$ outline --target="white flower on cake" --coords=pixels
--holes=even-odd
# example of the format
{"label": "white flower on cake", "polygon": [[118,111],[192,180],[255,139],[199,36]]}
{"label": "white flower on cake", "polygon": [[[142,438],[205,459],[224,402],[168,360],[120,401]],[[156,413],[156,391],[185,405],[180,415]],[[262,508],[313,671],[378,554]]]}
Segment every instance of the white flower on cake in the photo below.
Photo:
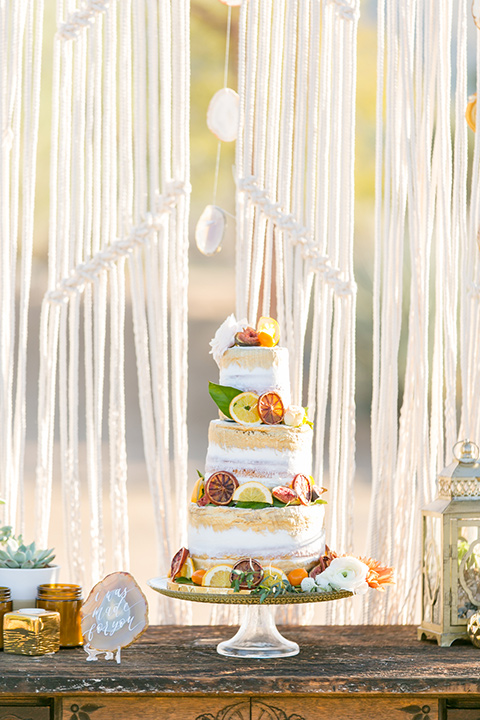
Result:
{"label": "white flower on cake", "polygon": [[303,407],[295,405],[290,405],[286,410],[284,416],[283,421],[285,425],[292,427],[298,427],[302,425],[304,421],[305,417],[305,410]]}
{"label": "white flower on cake", "polygon": [[315,590],[316,588],[316,584],[314,579],[309,577],[305,577],[301,582],[301,590],[304,592],[310,592]]}
{"label": "white flower on cake", "polygon": [[214,338],[210,342],[211,349],[210,352],[213,356],[218,366],[221,358],[227,349],[231,347],[235,344],[235,335],[243,330],[248,326],[248,322],[245,318],[238,322],[233,314],[230,314],[218,329],[215,334]]}
{"label": "white flower on cake", "polygon": [[364,563],[356,558],[351,556],[346,556],[333,559],[327,569],[323,572],[316,576],[315,581],[322,591],[332,589],[338,591],[343,590],[350,591],[356,594],[363,594],[367,591],[368,587],[366,580],[368,572],[368,566]]}

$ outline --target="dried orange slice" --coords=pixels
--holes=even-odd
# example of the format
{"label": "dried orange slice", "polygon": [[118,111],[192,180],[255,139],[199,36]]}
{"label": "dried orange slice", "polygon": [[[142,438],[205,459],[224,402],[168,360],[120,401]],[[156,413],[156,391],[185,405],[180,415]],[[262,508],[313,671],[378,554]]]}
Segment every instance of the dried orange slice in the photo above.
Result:
{"label": "dried orange slice", "polygon": [[301,474],[297,474],[294,478],[292,484],[293,489],[297,494],[298,498],[303,505],[309,505],[311,501],[312,497],[312,487],[309,480],[306,476]]}
{"label": "dried orange slice", "polygon": [[191,500],[192,503],[197,503],[204,495],[204,478],[199,477],[195,483],[194,487],[192,491]]}
{"label": "dried orange slice", "polygon": [[205,494],[212,503],[216,505],[227,505],[232,499],[235,491],[238,486],[238,482],[233,474],[225,471],[220,471],[211,475],[205,483]]}
{"label": "dried orange slice", "polygon": [[202,579],[202,586],[211,587],[215,587],[230,588],[230,576],[233,569],[231,565],[224,564],[220,564],[212,567],[205,573]]}
{"label": "dried orange slice", "polygon": [[173,581],[180,573],[189,555],[188,549],[182,547],[174,556],[171,562],[170,572],[170,576]]}
{"label": "dried orange slice", "polygon": [[264,574],[264,570],[258,561],[252,558],[246,558],[237,562],[232,569],[230,576],[230,582],[232,586],[237,579],[239,581],[237,586],[241,589],[252,589],[258,585],[262,581]]}
{"label": "dried orange slice", "polygon": [[260,342],[261,346],[268,347],[272,347],[278,344],[280,337],[280,330],[278,322],[274,319],[263,315],[259,320],[257,326],[258,339]]}
{"label": "dried orange slice", "polygon": [[271,391],[261,394],[258,400],[258,412],[263,423],[273,425],[281,422],[285,413],[283,403],[280,396],[276,392]]}
{"label": "dried orange slice", "polygon": [[236,396],[230,403],[229,410],[232,419],[238,423],[250,426],[255,426],[261,424],[261,419],[258,410],[258,395],[252,392],[243,392]]}
{"label": "dried orange slice", "polygon": [[273,499],[270,490],[264,485],[256,481],[247,481],[238,487],[233,494],[232,500],[236,502],[258,502],[262,503],[273,504]]}

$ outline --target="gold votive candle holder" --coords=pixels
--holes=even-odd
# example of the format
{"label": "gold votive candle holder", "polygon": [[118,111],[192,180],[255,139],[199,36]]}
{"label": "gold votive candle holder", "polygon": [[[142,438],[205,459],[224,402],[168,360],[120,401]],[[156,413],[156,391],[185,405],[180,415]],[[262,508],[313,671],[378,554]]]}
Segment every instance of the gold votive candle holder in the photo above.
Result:
{"label": "gold votive candle holder", "polygon": [[43,584],[38,586],[37,590],[36,607],[51,611],[57,611],[60,615],[60,645],[63,647],[74,647],[83,645],[83,640],[81,626],[81,617],[80,610],[83,602],[82,595],[82,587],[72,584]]}
{"label": "gold votive candle holder", "polygon": [[4,623],[3,630],[4,652],[7,653],[27,655],[42,655],[57,652],[60,648],[60,614],[36,608],[28,608],[6,613],[3,618]]}
{"label": "gold votive candle holder", "polygon": [[11,592],[10,588],[6,587],[0,587],[0,649],[3,649],[3,620],[4,616],[7,612],[11,612],[13,608],[13,604],[11,598]]}

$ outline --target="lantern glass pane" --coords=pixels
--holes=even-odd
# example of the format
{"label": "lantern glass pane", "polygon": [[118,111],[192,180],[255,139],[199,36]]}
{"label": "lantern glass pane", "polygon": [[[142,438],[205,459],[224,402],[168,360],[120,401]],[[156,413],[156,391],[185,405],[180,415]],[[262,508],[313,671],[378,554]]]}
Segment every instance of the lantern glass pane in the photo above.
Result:
{"label": "lantern glass pane", "polygon": [[456,560],[458,571],[457,594],[457,617],[461,620],[467,620],[480,606],[480,519],[467,521],[463,520],[458,522],[457,529],[457,556]]}
{"label": "lantern glass pane", "polygon": [[442,550],[441,533],[441,517],[424,516],[424,582],[423,605],[423,617],[425,621],[437,624],[439,624],[441,619],[441,554]]}

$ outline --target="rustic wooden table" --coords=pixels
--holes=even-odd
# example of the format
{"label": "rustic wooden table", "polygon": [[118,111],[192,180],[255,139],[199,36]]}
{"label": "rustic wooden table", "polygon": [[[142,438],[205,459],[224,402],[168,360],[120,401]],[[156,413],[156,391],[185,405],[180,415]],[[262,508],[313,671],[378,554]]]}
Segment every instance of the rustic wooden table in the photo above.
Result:
{"label": "rustic wooden table", "polygon": [[203,720],[390,720],[480,720],[480,651],[467,643],[442,649],[432,642],[416,640],[416,628],[383,626],[323,627],[319,626],[280,628],[282,634],[300,644],[300,654],[294,657],[274,660],[227,659],[216,652],[218,642],[235,634],[232,627],[180,627],[164,626],[150,628],[138,642],[123,651],[121,664],[103,660],[88,663],[83,649],[63,650],[53,656],[34,657],[0,654],[0,720],[51,720]]}

